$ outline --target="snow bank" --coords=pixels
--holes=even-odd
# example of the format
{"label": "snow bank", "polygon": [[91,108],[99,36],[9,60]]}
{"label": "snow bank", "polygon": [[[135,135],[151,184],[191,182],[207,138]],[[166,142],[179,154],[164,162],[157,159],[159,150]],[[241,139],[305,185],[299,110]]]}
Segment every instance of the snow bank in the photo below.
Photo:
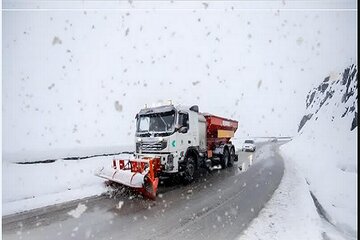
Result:
{"label": "snow bank", "polygon": [[310,91],[306,103],[307,107],[305,115],[299,126],[299,134],[289,143],[282,147],[282,153],[288,159],[297,163],[312,192],[324,210],[325,217],[340,231],[350,238],[357,236],[357,144],[357,67],[353,65],[348,68],[342,74],[329,76],[316,88]]}
{"label": "snow bank", "polygon": [[60,160],[50,163],[28,164],[19,164],[8,162],[3,162],[3,197],[2,201],[3,205],[3,215],[6,215],[55,204],[101,194],[105,191],[104,180],[94,175],[101,167],[111,167],[113,157],[118,158],[129,159],[133,155],[125,154],[114,156],[97,157],[79,160]]}
{"label": "snow bank", "polygon": [[285,161],[285,168],[283,178],[278,188],[274,193],[272,198],[260,212],[258,217],[253,220],[250,225],[239,238],[239,240],[277,239],[283,240],[288,239],[308,239],[310,240],[321,239],[321,233],[319,229],[320,223],[320,218],[317,213],[304,178],[299,171],[296,165],[290,161]]}

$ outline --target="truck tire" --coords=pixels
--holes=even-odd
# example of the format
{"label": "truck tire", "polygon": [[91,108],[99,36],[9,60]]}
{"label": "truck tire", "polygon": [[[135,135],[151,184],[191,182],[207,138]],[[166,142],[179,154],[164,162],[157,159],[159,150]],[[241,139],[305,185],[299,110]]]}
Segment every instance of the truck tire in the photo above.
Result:
{"label": "truck tire", "polygon": [[235,149],[232,147],[230,150],[230,152],[229,161],[227,166],[230,167],[232,167],[234,165],[235,155]]}
{"label": "truck tire", "polygon": [[227,148],[225,149],[224,150],[221,160],[221,165],[222,169],[226,168],[228,165],[230,157],[230,154]]}
{"label": "truck tire", "polygon": [[184,168],[183,179],[185,183],[191,183],[194,179],[196,169],[195,160],[193,156],[190,155],[186,157],[185,162]]}

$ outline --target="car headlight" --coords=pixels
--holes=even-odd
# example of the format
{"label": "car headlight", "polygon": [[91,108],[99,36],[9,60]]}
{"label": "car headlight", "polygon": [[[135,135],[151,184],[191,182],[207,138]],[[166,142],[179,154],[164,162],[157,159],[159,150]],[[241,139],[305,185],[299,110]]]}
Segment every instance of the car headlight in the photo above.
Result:
{"label": "car headlight", "polygon": [[141,138],[137,138],[137,141],[140,142],[143,140]]}

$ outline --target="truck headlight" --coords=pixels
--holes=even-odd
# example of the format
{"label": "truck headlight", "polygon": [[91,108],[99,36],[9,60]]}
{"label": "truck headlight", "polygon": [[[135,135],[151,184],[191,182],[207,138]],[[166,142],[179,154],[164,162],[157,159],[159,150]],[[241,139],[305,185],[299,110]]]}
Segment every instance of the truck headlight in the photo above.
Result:
{"label": "truck headlight", "polygon": [[140,142],[143,140],[141,138],[137,138],[137,141]]}

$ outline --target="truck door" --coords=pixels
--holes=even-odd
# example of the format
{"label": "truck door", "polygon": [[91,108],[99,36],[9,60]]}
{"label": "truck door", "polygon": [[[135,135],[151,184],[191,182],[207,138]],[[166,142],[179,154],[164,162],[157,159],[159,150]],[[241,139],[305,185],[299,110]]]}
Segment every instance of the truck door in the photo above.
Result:
{"label": "truck door", "polygon": [[178,135],[179,150],[185,150],[190,146],[192,146],[191,135],[190,136],[191,131],[191,127],[189,123],[189,114],[186,112],[179,112],[179,114],[178,123],[181,129],[179,134]]}

